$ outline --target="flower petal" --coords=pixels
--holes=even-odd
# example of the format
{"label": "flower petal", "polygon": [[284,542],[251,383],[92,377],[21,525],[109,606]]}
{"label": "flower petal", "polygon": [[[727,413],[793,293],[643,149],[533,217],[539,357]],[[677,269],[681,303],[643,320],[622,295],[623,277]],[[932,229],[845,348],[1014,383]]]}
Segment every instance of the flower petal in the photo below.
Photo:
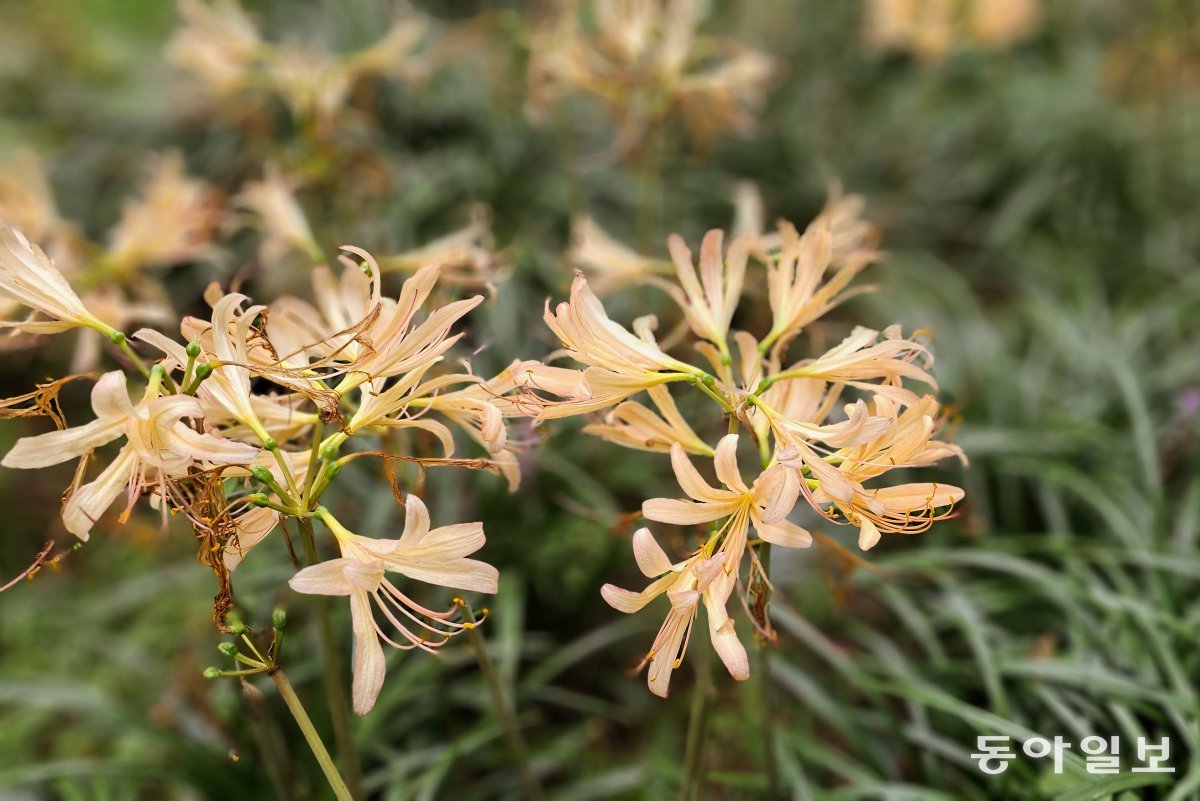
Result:
{"label": "flower petal", "polygon": [[671,570],[672,564],[666,554],[656,541],[648,528],[643,527],[638,529],[634,534],[632,540],[635,559],[642,573],[650,578],[654,578]]}
{"label": "flower petal", "polygon": [[861,550],[866,551],[874,547],[881,540],[881,535],[878,529],[874,523],[870,518],[863,516],[858,540],[858,544]]}
{"label": "flower petal", "polygon": [[678,525],[691,525],[713,521],[730,514],[736,504],[731,502],[715,503],[699,503],[691,501],[661,498],[644,501],[642,509],[643,517],[650,520]]}
{"label": "flower petal", "polygon": [[121,436],[124,431],[124,421],[95,420],[84,425],[19,439],[0,462],[5,467],[28,469],[38,468],[60,463],[80,456]]}
{"label": "flower petal", "polygon": [[127,486],[137,466],[137,460],[132,448],[127,445],[120,452],[116,458],[94,481],[79,488],[73,493],[63,508],[62,517],[67,530],[86,542],[93,525]]}
{"label": "flower petal", "polygon": [[691,462],[682,446],[678,443],[673,443],[671,447],[671,460],[674,473],[680,486],[687,495],[697,501],[718,501],[726,499],[728,493],[724,493],[710,486],[700,475]]}
{"label": "flower petal", "polygon": [[385,657],[376,631],[369,595],[364,591],[357,591],[350,595],[354,646],[352,693],[354,712],[363,716],[372,709],[380,692],[386,673]]}
{"label": "flower petal", "polygon": [[739,438],[737,434],[728,434],[722,438],[715,449],[714,464],[718,478],[733,491],[744,494],[750,492],[743,481],[738,467],[736,454]]}
{"label": "flower petal", "polygon": [[290,587],[297,592],[306,594],[329,595],[350,595],[354,590],[345,573],[345,567],[354,560],[347,558],[337,558],[303,568],[288,581]]}
{"label": "flower petal", "polygon": [[797,548],[806,548],[811,546],[813,541],[810,532],[786,519],[770,523],[761,518],[755,521],[755,528],[761,538],[766,542],[786,547]]}
{"label": "flower petal", "polygon": [[91,394],[91,405],[98,418],[102,420],[123,420],[133,414],[133,404],[128,394],[125,374],[120,371],[112,371],[102,375],[93,387]]}

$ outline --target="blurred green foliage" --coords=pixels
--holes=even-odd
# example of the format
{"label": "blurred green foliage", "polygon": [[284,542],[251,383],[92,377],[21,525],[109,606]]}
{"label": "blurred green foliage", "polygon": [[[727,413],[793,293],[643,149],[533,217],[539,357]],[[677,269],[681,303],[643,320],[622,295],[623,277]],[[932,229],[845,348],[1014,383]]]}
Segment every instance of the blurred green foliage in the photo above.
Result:
{"label": "blurred green foliage", "polygon": [[[852,302],[826,324],[833,338],[854,321],[932,328],[941,386],[958,410],[956,439],[970,455],[965,515],[918,538],[892,538],[854,570],[832,549],[776,556],[778,646],[771,701],[781,721],[777,758],[794,799],[1185,799],[1199,797],[1200,451],[1200,228],[1195,221],[1200,188],[1199,15],[1191,3],[1046,2],[1038,32],[1008,52],[957,51],[935,65],[862,49],[858,3],[762,0],[720,4],[709,24],[780,56],[787,66],[754,139],[722,141],[707,160],[688,155],[677,130],[668,133],[652,252],[670,230],[696,240],[705,229],[729,225],[734,183],[755,180],[772,215],[804,223],[819,210],[830,180],[865,196],[891,257],[867,275],[880,291]],[[60,564],[0,596],[0,797],[16,799],[252,799],[277,793],[259,750],[265,740],[289,755],[297,800],[326,792],[291,721],[265,684],[259,697],[199,675],[217,657],[208,608],[213,582],[181,530],[144,520],[99,535]],[[522,490],[511,496],[494,476],[431,475],[434,520],[482,519],[503,583],[484,632],[526,734],[534,767],[553,800],[669,797],[677,788],[688,708],[686,669],[665,703],[627,675],[653,634],[655,615],[627,620],[599,601],[599,584],[632,578],[627,511],[672,482],[663,459],[583,439],[570,424],[522,431],[531,443]],[[414,91],[393,89],[380,97],[381,131],[360,145],[379,154],[388,183],[364,219],[343,213],[358,191],[356,165],[311,165],[319,190],[306,197],[322,245],[411,246],[462,225],[473,203],[486,204],[514,270],[471,324],[481,372],[552,347],[539,319],[545,296],[561,296],[570,276],[563,252],[574,195],[613,232],[635,242],[644,176],[637,160],[574,178],[553,128],[531,127],[521,110],[526,6],[474,2],[427,9],[444,18],[491,14],[494,49]],[[0,147],[30,147],[47,156],[63,211],[95,235],[110,225],[147,152],[181,146],[192,170],[231,191],[269,159],[306,163],[294,138],[249,141],[232,129],[173,114],[177,89],[158,52],[175,21],[167,3],[51,0],[0,5]],[[521,787],[466,643],[437,659],[393,653],[380,703],[356,730],[373,799],[517,799]],[[750,689],[720,680],[703,799],[761,797],[764,755]],[[1117,777],[1089,775],[1076,755],[1057,776],[1045,761],[1019,757],[1001,777],[984,776],[970,759],[977,734],[1122,737],[1124,772]],[[0,502],[8,522],[0,576],[19,573],[55,527],[61,472],[0,473]],[[256,4],[265,30],[326,37],[338,47],[368,42],[389,9],[382,3],[277,3]],[[262,627],[291,568],[280,540],[239,573],[239,599]],[[321,727],[327,726],[305,606],[292,606],[292,677]],[[351,481],[337,503],[359,506],[364,533],[384,533],[397,521],[386,484]],[[1,366],[6,394],[24,391],[63,359],[52,345],[8,355]],[[1136,737],[1171,737],[1173,774],[1131,774]],[[215,274],[200,264],[171,277],[184,299]],[[637,291],[613,304],[626,312],[653,298]],[[4,444],[31,428],[16,421],[3,427]]]}

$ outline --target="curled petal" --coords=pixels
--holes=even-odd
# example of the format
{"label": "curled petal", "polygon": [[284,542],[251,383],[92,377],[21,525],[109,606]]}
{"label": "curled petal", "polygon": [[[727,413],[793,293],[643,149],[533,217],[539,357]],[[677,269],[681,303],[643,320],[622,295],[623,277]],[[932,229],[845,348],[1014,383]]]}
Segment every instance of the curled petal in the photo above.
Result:
{"label": "curled petal", "polygon": [[759,535],[764,541],[781,546],[795,548],[806,548],[812,546],[812,536],[807,530],[787,520],[783,519],[770,524],[763,520],[758,521],[755,527]]}
{"label": "curled petal", "polygon": [[136,456],[132,448],[127,445],[120,452],[114,461],[93,481],[77,489],[71,496],[63,508],[62,516],[66,529],[84,541],[88,539],[92,526],[109,507],[130,481],[136,466]]}
{"label": "curled petal", "polygon": [[354,655],[352,693],[354,712],[364,716],[374,705],[383,683],[386,672],[385,658],[376,630],[369,595],[364,591],[356,591],[350,597],[351,603],[352,625],[354,636]]}
{"label": "curled petal", "polygon": [[718,478],[732,490],[739,493],[748,493],[749,489],[745,485],[738,469],[736,453],[739,438],[737,434],[729,434],[721,439],[715,450],[714,464]]}
{"label": "curled petal", "polygon": [[671,570],[672,564],[666,554],[656,541],[648,528],[643,527],[638,529],[633,536],[632,541],[635,558],[642,573],[648,577],[654,578]]}

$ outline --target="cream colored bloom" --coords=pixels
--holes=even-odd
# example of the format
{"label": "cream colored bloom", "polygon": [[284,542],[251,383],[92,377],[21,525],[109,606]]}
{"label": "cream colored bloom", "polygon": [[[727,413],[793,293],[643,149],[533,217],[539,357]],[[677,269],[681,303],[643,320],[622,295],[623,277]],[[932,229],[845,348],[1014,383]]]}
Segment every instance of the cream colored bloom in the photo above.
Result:
{"label": "cream colored bloom", "polygon": [[[704,374],[698,368],[669,356],[658,347],[652,333],[655,322],[653,317],[643,317],[634,322],[635,335],[609,318],[602,305],[588,286],[587,280],[582,273],[577,273],[572,285],[570,300],[562,303],[552,312],[548,301],[543,319],[564,345],[566,355],[588,366],[582,377],[583,382],[574,384],[577,390],[588,388],[590,397],[573,399],[562,403],[547,405],[540,415],[542,419],[583,413],[610,406],[639,391],[671,381]],[[528,372],[536,385],[541,368],[533,368]]]}
{"label": "cream colored bloom", "polygon": [[96,448],[125,436],[127,442],[115,458],[94,481],[75,488],[62,511],[67,530],[86,541],[94,523],[124,489],[128,491],[128,510],[146,485],[185,474],[189,466],[196,463],[247,464],[260,452],[255,448],[207,433],[201,434],[182,422],[185,418],[198,419],[204,415],[196,399],[178,395],[159,397],[157,384],[153,381],[139,404],[132,403],[127,393],[124,374],[116,371],[104,374],[92,390],[92,406],[98,418],[86,425],[20,439],[0,463],[15,468],[39,468],[85,456]]}
{"label": "cream colored bloom", "polygon": [[697,32],[706,8],[697,0],[592,0],[588,3],[561,2],[555,19],[534,32],[528,79],[529,110],[535,119],[543,119],[554,103],[575,94],[597,100],[617,133],[608,155],[622,156],[644,144],[645,134],[672,116],[680,116],[690,129],[691,141],[703,152],[718,133],[747,134],[765,97],[766,87],[777,68],[770,56],[725,37],[703,36]]}
{"label": "cream colored bloom", "polygon": [[262,52],[263,43],[253,22],[244,12],[236,0],[215,0],[211,6],[201,0],[180,0],[178,7],[184,23],[168,43],[166,54],[169,62],[194,74],[211,93],[220,98],[244,90],[250,82],[251,72]]}
{"label": "cream colored bloom", "polygon": [[[336,536],[342,557],[301,569],[288,583],[296,592],[350,597],[354,637],[353,707],[358,714],[365,714],[373,707],[385,676],[385,661],[381,641],[403,650],[418,648],[432,652],[465,626],[452,620],[459,610],[457,604],[445,613],[426,609],[399,590],[385,575],[394,571],[418,581],[465,590],[494,593],[498,585],[498,571],[489,565],[466,557],[483,547],[485,539],[481,523],[458,524],[431,529],[427,508],[414,494],[407,497],[405,527],[398,540],[378,540],[357,535],[346,529],[323,508],[316,512]],[[390,625],[391,636],[378,622],[373,604]],[[391,639],[398,633],[401,643]]]}
{"label": "cream colored bloom", "polygon": [[138,269],[160,267],[194,260],[203,256],[209,249],[211,238],[219,223],[220,207],[214,189],[203,181],[187,176],[182,155],[177,150],[163,155],[156,160],[140,190],[141,198],[124,202],[120,221],[110,234],[108,255],[104,259],[121,273],[129,273]]}
{"label": "cream colored bloom", "polygon": [[233,198],[233,204],[252,213],[252,221],[265,234],[259,256],[264,262],[273,263],[291,251],[303,253],[317,263],[323,262],[324,258],[320,247],[316,242],[307,218],[295,195],[295,185],[283,176],[275,166],[268,165],[261,180],[246,183],[239,194]]}
{"label": "cream colored bloom", "polygon": [[[859,545],[865,551],[879,542],[881,533],[919,533],[928,529],[934,521],[950,516],[953,506],[964,497],[963,490],[953,486],[928,483],[915,483],[877,489],[864,487],[864,483],[893,469],[927,466],[949,456],[965,457],[957,447],[933,440],[938,405],[933,396],[925,396],[906,408],[884,395],[877,395],[862,414],[869,423],[860,426],[850,442],[826,441],[838,448],[824,457],[814,446],[799,435],[780,440],[788,447],[780,451],[779,460],[782,465],[805,471],[807,475],[803,488],[806,496],[815,508],[831,520],[844,522],[859,527]],[[843,426],[854,426],[853,414]]]}
{"label": "cream colored bloom", "polygon": [[[240,293],[230,293],[219,297],[214,304],[211,322],[186,317],[181,327],[186,339],[201,341],[203,348],[199,359],[213,365],[213,372],[200,386],[197,395],[207,409],[218,409],[250,430],[264,443],[273,439],[261,420],[251,386],[250,339],[254,323],[266,307],[261,305],[241,308],[248,298]],[[184,347],[158,332],[142,328],[133,336],[162,351],[169,359],[167,368],[180,370],[188,361]]]}
{"label": "cream colored bloom", "polygon": [[720,541],[715,553],[722,556],[725,572],[736,576],[747,545],[748,531],[751,525],[764,541],[786,547],[801,548],[811,546],[812,538],[808,532],[786,519],[793,508],[800,492],[800,482],[793,470],[778,465],[763,472],[750,488],[743,481],[735,459],[739,435],[731,434],[722,438],[715,449],[714,468],[724,488],[714,488],[701,477],[679,444],[671,447],[672,468],[681,487],[690,500],[674,499],[651,499],[643,502],[642,513],[649,520],[685,526],[723,521],[716,534]]}
{"label": "cream colored bloom", "polygon": [[645,281],[670,270],[669,262],[644,255],[619,242],[600,227],[592,217],[584,216],[575,219],[572,224],[571,247],[567,255],[569,260],[588,275],[589,284],[598,295],[605,295]]}
{"label": "cream colored bloom", "polygon": [[637,612],[660,595],[666,594],[672,606],[641,666],[649,665],[647,676],[648,688],[656,695],[667,698],[671,675],[682,663],[700,603],[704,604],[707,613],[709,635],[715,650],[734,679],[741,681],[749,678],[749,665],[747,655],[734,630],[734,621],[727,615],[726,604],[734,583],[733,578],[722,570],[722,556],[712,556],[705,548],[685,561],[672,564],[647,528],[641,528],[632,536],[635,558],[642,573],[655,580],[641,592],[633,592],[606,583],[601,590],[602,597],[617,610],[629,614]]}
{"label": "cream colored bloom", "polygon": [[663,386],[650,387],[647,392],[658,410],[657,414],[642,404],[635,401],[625,401],[610,411],[603,422],[590,423],[584,427],[583,432],[632,449],[667,453],[676,442],[688,453],[710,457],[714,454],[713,449],[704,442],[679,411],[667,388]]}
{"label": "cream colored bloom", "polygon": [[680,236],[672,235],[668,240],[668,245],[683,291],[673,289],[672,294],[678,302],[695,334],[718,345],[727,357],[728,351],[726,342],[733,315],[741,300],[751,241],[749,237],[738,238],[730,246],[727,256],[722,255],[724,232],[712,229],[705,236],[701,246],[698,279],[691,253]]}
{"label": "cream colored bloom", "polygon": [[99,319],[86,309],[76,293],[42,250],[28,241],[22,233],[0,220],[0,296],[13,300],[51,319],[46,321],[32,320],[0,322],[0,327],[8,327],[31,333],[54,333],[78,327],[90,328],[110,337],[118,333],[114,328]]}
{"label": "cream colored bloom", "polygon": [[431,263],[439,266],[442,283],[464,286],[489,287],[499,262],[497,255],[493,252],[494,244],[491,233],[490,216],[486,209],[478,209],[474,214],[471,223],[458,230],[413,249],[382,259],[382,268],[413,272]]}
{"label": "cream colored bloom", "polygon": [[774,379],[813,378],[829,382],[842,383],[888,397],[902,404],[916,403],[918,396],[903,386],[904,379],[919,381],[935,389],[937,384],[927,370],[933,365],[933,358],[925,346],[913,340],[902,338],[899,326],[892,326],[881,332],[859,326],[839,344],[817,358],[802,361],[782,371]]}

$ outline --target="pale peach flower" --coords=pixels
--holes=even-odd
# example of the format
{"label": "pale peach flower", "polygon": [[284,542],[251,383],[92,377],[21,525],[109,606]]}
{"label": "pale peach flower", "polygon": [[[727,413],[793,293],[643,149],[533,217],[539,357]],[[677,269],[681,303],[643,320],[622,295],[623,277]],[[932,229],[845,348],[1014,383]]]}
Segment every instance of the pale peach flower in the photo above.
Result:
{"label": "pale peach flower", "polygon": [[713,646],[733,678],[740,681],[749,678],[749,664],[746,652],[735,633],[733,620],[727,615],[726,604],[734,583],[722,569],[722,556],[713,556],[705,548],[684,561],[673,564],[646,528],[641,528],[632,536],[636,561],[643,574],[655,580],[641,592],[633,592],[606,583],[601,590],[602,598],[617,610],[629,614],[639,611],[660,595],[666,594],[671,603],[671,608],[641,666],[649,665],[647,681],[650,692],[667,698],[672,673],[683,662],[700,602],[704,604],[708,619],[708,630]]}
{"label": "pale peach flower", "polygon": [[182,155],[177,150],[157,157],[140,189],[140,197],[124,202],[120,220],[109,236],[109,249],[104,261],[118,272],[125,275],[142,268],[154,268],[195,260],[209,253],[211,239],[218,225],[221,208],[214,189],[204,181],[187,176]]}
{"label": "pale peach flower", "polygon": [[489,213],[484,209],[477,209],[470,224],[458,230],[413,249],[382,259],[381,266],[386,270],[394,269],[411,273],[427,265],[434,264],[440,266],[442,283],[468,286],[489,287],[499,261],[493,250]]}
{"label": "pale peach flower", "polygon": [[748,237],[736,239],[730,246],[727,254],[723,255],[723,231],[711,230],[705,236],[702,243],[699,262],[700,272],[698,279],[691,252],[679,235],[672,235],[668,240],[668,245],[682,290],[671,286],[671,293],[681,307],[690,326],[697,336],[718,345],[725,360],[729,358],[727,338],[733,315],[741,300],[751,242]]}
{"label": "pale peach flower", "polygon": [[[358,715],[366,714],[374,705],[386,673],[381,641],[402,650],[418,648],[432,652],[468,625],[451,619],[459,614],[458,604],[443,613],[430,610],[411,599],[387,578],[387,572],[396,572],[415,580],[459,589],[490,593],[497,592],[498,572],[488,564],[466,557],[485,545],[484,531],[480,523],[457,524],[431,529],[428,511],[421,499],[411,494],[407,496],[405,526],[400,538],[393,540],[370,539],[350,532],[322,507],[316,514],[336,536],[342,557],[301,569],[288,583],[299,593],[349,596],[350,603],[354,636],[353,706]],[[386,632],[378,621],[373,604],[391,626]],[[398,633],[402,642],[391,639]]]}
{"label": "pale peach flower", "polygon": [[78,296],[45,253],[36,245],[30,243],[22,233],[0,220],[0,297],[16,302],[51,319],[0,322],[0,327],[7,327],[31,333],[54,333],[78,327],[91,328],[111,338],[120,334],[115,328],[99,319],[86,308]]}
{"label": "pale peach flower", "polygon": [[657,408],[658,414],[637,401],[625,401],[610,411],[602,422],[589,423],[582,431],[628,448],[664,453],[669,452],[674,444],[678,444],[688,453],[710,457],[714,455],[713,449],[704,442],[679,411],[667,388],[662,386],[648,388],[647,393]]}
{"label": "pale peach flower", "polygon": [[235,0],[216,0],[210,5],[202,0],[179,0],[178,9],[184,22],[167,45],[166,54],[170,62],[196,76],[209,92],[221,98],[244,90],[251,82],[251,72],[262,56],[263,46],[256,26]]}
{"label": "pale peach flower", "polygon": [[[562,343],[567,356],[588,366],[574,386],[580,391],[587,387],[589,397],[572,399],[558,404],[549,404],[540,415],[541,419],[582,413],[612,405],[637,392],[663,383],[703,376],[702,370],[665,354],[655,342],[652,332],[655,322],[654,317],[643,317],[633,322],[636,335],[610,319],[582,273],[577,273],[573,282],[569,301],[561,303],[552,312],[548,300],[543,318]],[[528,372],[534,384],[538,384],[541,368],[533,368]]]}
{"label": "pale peach flower", "polygon": [[567,255],[569,260],[588,275],[590,285],[597,294],[604,295],[644,282],[654,276],[662,275],[671,269],[669,262],[644,255],[619,242],[605,231],[589,215],[575,218],[572,224],[571,247]]}
{"label": "pale peach flower", "polygon": [[690,500],[656,498],[645,501],[642,508],[643,516],[649,520],[687,526],[724,520],[717,532],[720,542],[715,552],[722,556],[725,572],[736,577],[746,547],[749,529],[752,525],[763,541],[787,547],[802,548],[812,544],[811,534],[787,520],[801,489],[796,472],[781,465],[770,468],[759,475],[751,488],[742,481],[736,458],[738,435],[730,433],[718,443],[713,460],[716,473],[725,488],[714,488],[702,478],[678,443],[671,447],[672,468],[681,487]]}
{"label": "pale peach flower", "polygon": [[295,184],[284,177],[277,167],[268,165],[261,180],[248,182],[232,200],[235,205],[251,213],[253,224],[261,230],[264,236],[260,251],[260,258],[266,262],[275,262],[291,251],[301,252],[319,264],[324,258],[320,247],[317,243],[306,216],[295,195]]}
{"label": "pale peach flower", "polygon": [[195,463],[247,464],[260,452],[256,448],[208,433],[200,434],[183,422],[186,417],[195,420],[204,417],[197,399],[180,395],[158,397],[158,383],[152,380],[142,400],[134,405],[127,394],[125,374],[115,371],[103,375],[92,390],[92,405],[98,419],[84,425],[20,439],[0,463],[9,468],[39,468],[86,456],[92,450],[122,437],[127,441],[115,458],[94,481],[74,488],[61,513],[67,530],[86,541],[93,525],[124,489],[129,493],[125,515],[144,487],[184,474]]}
{"label": "pale peach flower", "polygon": [[[818,482],[811,490],[805,485],[806,494],[818,510],[830,505],[850,524],[860,527],[859,545],[865,551],[879,542],[881,533],[919,533],[928,529],[935,521],[950,516],[954,505],[964,497],[964,491],[954,486],[930,483],[913,483],[875,489],[864,488],[863,483],[895,468],[928,466],[951,455],[966,461],[960,448],[933,440],[938,405],[935,398],[927,395],[903,410],[897,403],[884,396],[877,396],[872,403],[873,418],[887,420],[889,424],[878,435],[839,449],[826,460],[819,460],[824,467],[822,472],[812,471]],[[797,461],[781,453],[780,463],[798,466]],[[828,470],[833,470],[838,477],[832,479]],[[811,468],[815,462],[803,460]]]}

